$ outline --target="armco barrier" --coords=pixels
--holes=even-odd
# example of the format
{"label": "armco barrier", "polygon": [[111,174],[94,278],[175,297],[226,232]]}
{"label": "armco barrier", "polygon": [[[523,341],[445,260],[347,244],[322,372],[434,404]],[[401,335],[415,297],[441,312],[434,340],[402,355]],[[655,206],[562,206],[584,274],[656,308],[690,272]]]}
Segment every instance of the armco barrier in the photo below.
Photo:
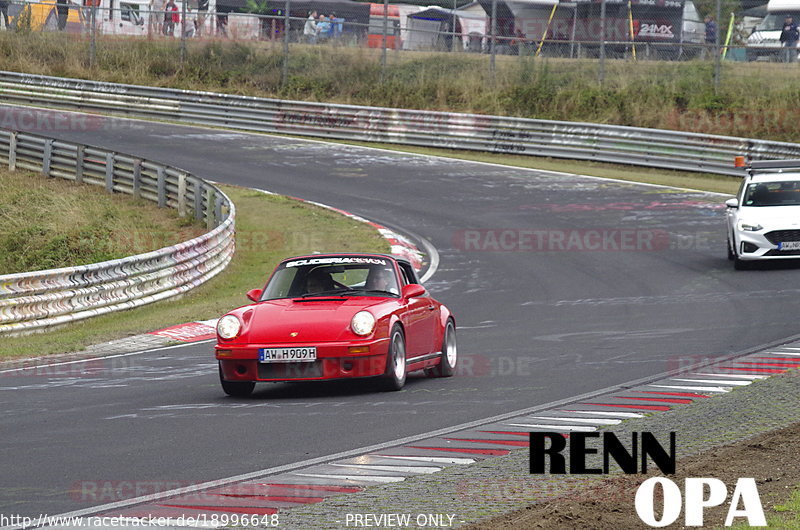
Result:
{"label": "armco barrier", "polygon": [[152,118],[251,131],[281,133],[335,139],[353,140],[588,160],[741,176],[743,171],[734,168],[732,162],[735,155],[744,155],[754,160],[765,159],[800,158],[800,144],[642,128],[493,116],[288,101],[192,91],[118,84],[6,72],[0,72],[0,94],[6,103],[116,114],[131,117]]}
{"label": "armco barrier", "polygon": [[216,187],[195,176],[171,167],[98,148],[63,142],[35,135],[0,129],[0,163],[7,162],[9,169],[29,169],[47,175],[102,186],[109,191],[124,193],[155,202],[160,206],[176,208],[181,215],[192,215],[199,221],[205,220],[209,232],[189,241],[144,254],[90,265],[0,276],[0,335],[16,335],[39,331],[61,324],[115,311],[135,307],[179,295],[207,281],[226,267],[234,253],[235,211],[233,203]]}

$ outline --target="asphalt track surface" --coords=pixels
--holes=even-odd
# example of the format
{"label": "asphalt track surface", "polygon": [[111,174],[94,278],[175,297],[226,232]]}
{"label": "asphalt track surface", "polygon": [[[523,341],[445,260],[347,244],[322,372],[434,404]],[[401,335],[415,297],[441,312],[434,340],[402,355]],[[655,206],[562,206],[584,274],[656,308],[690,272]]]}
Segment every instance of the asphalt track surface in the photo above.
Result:
{"label": "asphalt track surface", "polygon": [[[411,378],[400,393],[381,393],[363,382],[260,385],[251,399],[231,399],[221,393],[209,343],[94,362],[80,374],[70,370],[35,376],[0,372],[0,513],[33,516],[78,510],[118,499],[98,497],[95,502],[69,492],[108,481],[137,483],[153,491],[240,474],[365,446],[582,394],[771,342],[796,333],[797,268],[791,265],[736,272],[726,258],[722,196],[299,140],[127,120],[100,119],[100,128],[45,131],[53,137],[105,147],[182,167],[205,178],[320,201],[389,225],[413,231],[437,246],[441,259],[439,270],[427,285],[434,295],[455,310],[461,366],[457,377],[446,379]],[[514,249],[513,235],[521,230],[547,231],[523,242],[535,248],[540,240],[549,250]],[[626,231],[628,248],[620,250],[620,230]],[[496,247],[487,231],[502,239]],[[465,248],[465,241],[484,249]],[[11,108],[0,107],[4,119]]]}

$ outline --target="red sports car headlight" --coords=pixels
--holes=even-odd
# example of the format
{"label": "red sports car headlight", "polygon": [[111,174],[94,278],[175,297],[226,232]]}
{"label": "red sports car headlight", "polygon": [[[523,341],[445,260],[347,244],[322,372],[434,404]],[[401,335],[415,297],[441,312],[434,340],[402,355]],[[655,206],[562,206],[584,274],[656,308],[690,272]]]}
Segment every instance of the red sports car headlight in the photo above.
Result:
{"label": "red sports car headlight", "polygon": [[369,335],[373,330],[375,326],[375,318],[369,311],[360,311],[354,315],[351,321],[351,327],[354,333],[361,336]]}
{"label": "red sports car headlight", "polygon": [[231,339],[236,337],[241,330],[242,325],[238,318],[233,315],[226,315],[219,319],[217,326],[217,332],[222,339]]}

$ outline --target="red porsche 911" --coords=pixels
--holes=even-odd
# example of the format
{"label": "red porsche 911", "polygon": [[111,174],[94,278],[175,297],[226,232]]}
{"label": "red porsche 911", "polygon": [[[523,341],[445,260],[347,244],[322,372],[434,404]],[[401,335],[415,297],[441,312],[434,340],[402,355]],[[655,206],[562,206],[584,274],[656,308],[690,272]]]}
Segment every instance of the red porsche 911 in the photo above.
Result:
{"label": "red porsche 911", "polygon": [[317,254],[286,259],[278,265],[263,290],[255,289],[246,294],[254,302],[227,313],[218,322],[216,351],[222,388],[228,395],[240,397],[249,395],[257,382],[308,381],[375,377],[386,390],[399,390],[404,386],[407,373],[423,369],[429,376],[448,377],[453,375],[457,360],[457,349],[454,317],[448,308],[431,297],[420,283],[410,262],[390,256],[375,254]]}

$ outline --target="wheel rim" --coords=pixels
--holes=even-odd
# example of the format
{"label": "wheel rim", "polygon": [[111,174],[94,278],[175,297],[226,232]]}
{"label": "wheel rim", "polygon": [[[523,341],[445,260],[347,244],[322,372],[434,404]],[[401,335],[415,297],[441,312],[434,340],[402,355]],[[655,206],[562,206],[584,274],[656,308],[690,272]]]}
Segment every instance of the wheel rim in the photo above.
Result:
{"label": "wheel rim", "polygon": [[404,377],[406,364],[404,342],[400,333],[395,333],[392,344],[393,354],[393,365],[394,375],[397,380],[400,380]]}
{"label": "wheel rim", "polygon": [[452,325],[448,325],[447,331],[446,342],[446,356],[448,363],[451,367],[455,367],[457,360],[457,346],[455,336],[452,329]]}

